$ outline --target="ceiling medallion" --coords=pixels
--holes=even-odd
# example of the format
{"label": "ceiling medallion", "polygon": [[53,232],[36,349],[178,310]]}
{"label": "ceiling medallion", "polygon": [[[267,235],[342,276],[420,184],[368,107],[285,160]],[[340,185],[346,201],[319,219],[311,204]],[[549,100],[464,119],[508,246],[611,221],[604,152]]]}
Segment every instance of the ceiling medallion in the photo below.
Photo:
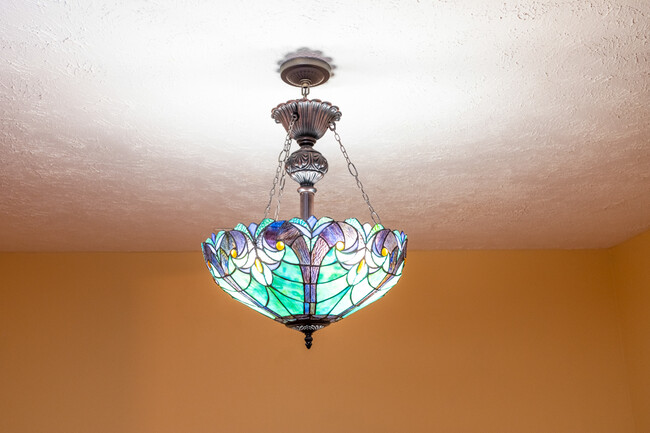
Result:
{"label": "ceiling medallion", "polygon": [[[407,238],[403,232],[384,228],[364,189],[355,166],[351,161],[336,129],[336,123],[342,117],[339,108],[328,102],[307,98],[310,88],[327,82],[332,74],[331,59],[323,57],[322,53],[302,49],[285,57],[280,66],[281,79],[291,85],[301,88],[302,98],[280,104],[272,110],[271,117],[287,131],[262,223],[248,225],[238,224],[234,229],[213,233],[202,245],[205,262],[215,281],[224,291],[240,302],[274,320],[305,334],[306,348],[311,348],[314,332],[346,317],[384,296],[398,281],[401,276],[406,256]],[[368,207],[373,224],[363,224],[353,217],[339,222],[327,217],[315,218],[313,209],[316,190],[314,186],[328,171],[327,159],[313,146],[328,130],[332,132],[346,161],[349,172],[353,176]],[[299,184],[300,202],[300,217],[277,221],[286,174]],[[274,218],[268,218],[274,198],[276,202]],[[290,154],[292,140],[300,147]]]}

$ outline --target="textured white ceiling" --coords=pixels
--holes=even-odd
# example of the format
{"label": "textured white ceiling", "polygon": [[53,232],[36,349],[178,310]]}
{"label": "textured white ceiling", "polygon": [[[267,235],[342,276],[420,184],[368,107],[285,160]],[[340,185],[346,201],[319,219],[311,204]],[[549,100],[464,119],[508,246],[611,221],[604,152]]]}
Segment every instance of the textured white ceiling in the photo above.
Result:
{"label": "textured white ceiling", "polygon": [[[647,0],[537,1],[346,1],[290,2],[261,0],[245,2],[179,1],[0,1],[0,251],[70,251],[195,250],[212,229],[261,220],[285,131],[270,118],[270,109],[300,93],[280,81],[276,61],[304,45],[333,57],[337,75],[309,96],[334,102],[344,113],[338,129],[386,226],[408,232],[411,249],[500,248],[584,248],[612,246],[650,227],[650,4]],[[330,162],[330,173],[317,187],[316,215],[369,220],[368,213],[330,133],[316,145]],[[280,217],[296,217],[298,200],[293,182],[288,181]]]}

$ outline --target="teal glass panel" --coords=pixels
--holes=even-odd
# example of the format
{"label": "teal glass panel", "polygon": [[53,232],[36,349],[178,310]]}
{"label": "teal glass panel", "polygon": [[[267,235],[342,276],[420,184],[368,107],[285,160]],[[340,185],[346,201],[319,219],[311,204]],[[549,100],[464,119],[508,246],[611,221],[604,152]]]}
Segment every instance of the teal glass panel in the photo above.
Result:
{"label": "teal glass panel", "polygon": [[[270,296],[269,308],[277,312],[281,316],[303,314],[303,303],[287,297],[272,288],[268,288],[272,296]],[[277,307],[278,303],[283,307],[281,308]],[[281,313],[282,310],[286,311],[288,313]],[[277,303],[273,302],[274,299],[277,300]]]}
{"label": "teal glass panel", "polygon": [[299,302],[304,302],[304,284],[292,281],[286,280],[274,273],[274,277],[273,288],[285,296],[293,299]]}
{"label": "teal glass panel", "polygon": [[274,274],[281,277],[285,280],[287,280],[302,284],[303,282],[303,278],[302,271],[299,265],[289,263],[285,263],[283,260],[278,268],[273,271],[273,275]]}
{"label": "teal glass panel", "polygon": [[279,316],[289,316],[291,315],[285,306],[280,302],[278,293],[272,289],[269,289],[269,301],[267,305],[267,308],[275,313]]}
{"label": "teal glass panel", "polygon": [[294,251],[288,246],[285,246],[284,252],[285,250],[285,252],[284,256],[282,260],[283,263],[295,264],[299,264],[300,262]]}
{"label": "teal glass panel", "polygon": [[349,308],[353,306],[350,298],[351,290],[350,290],[346,292],[345,296],[343,296],[338,304],[334,307],[330,313],[330,314],[335,315],[339,315],[343,312]]}
{"label": "teal glass panel", "polygon": [[235,231],[243,233],[245,236],[250,238],[251,236],[249,232],[247,227],[240,223],[236,225],[233,231]]}
{"label": "teal glass panel", "polygon": [[249,285],[251,281],[251,277],[250,273],[246,273],[240,270],[237,270],[232,273],[231,277],[238,287],[242,289],[246,289]]}
{"label": "teal glass panel", "polygon": [[250,285],[246,288],[245,292],[259,303],[262,305],[267,305],[269,298],[268,291],[266,287],[255,280],[251,280]]}
{"label": "teal glass panel", "polygon": [[324,283],[338,279],[347,275],[348,274],[348,270],[338,263],[334,263],[334,264],[326,266],[321,266],[319,270],[318,283]]}
{"label": "teal glass panel", "polygon": [[388,274],[386,274],[383,270],[379,270],[379,271],[373,273],[368,276],[368,280],[370,285],[374,288],[378,288],[381,283],[386,279],[387,279]]}
{"label": "teal glass panel", "polygon": [[328,315],[337,305],[341,300],[344,297],[348,294],[350,288],[347,285],[345,288],[335,295],[326,300],[320,301],[317,303],[316,310],[316,315]]}
{"label": "teal glass panel", "polygon": [[351,296],[352,302],[356,305],[363,300],[366,296],[374,291],[374,288],[369,284],[367,279],[365,279],[353,287]]}
{"label": "teal glass panel", "polygon": [[337,294],[342,290],[349,287],[346,276],[344,276],[332,281],[325,283],[318,283],[317,288],[317,302],[324,301]]}

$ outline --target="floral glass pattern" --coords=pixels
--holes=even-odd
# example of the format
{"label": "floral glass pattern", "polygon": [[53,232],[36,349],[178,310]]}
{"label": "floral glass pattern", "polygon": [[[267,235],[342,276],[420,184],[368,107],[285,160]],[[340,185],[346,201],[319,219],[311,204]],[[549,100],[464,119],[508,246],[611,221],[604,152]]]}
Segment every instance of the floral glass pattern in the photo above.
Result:
{"label": "floral glass pattern", "polygon": [[306,221],[301,219],[281,220],[265,219],[260,224],[238,225],[232,230],[215,233],[201,245],[206,264],[217,284],[232,297],[266,316],[289,326],[302,322],[329,324],[345,317],[381,298],[395,285],[401,276],[406,256],[407,237],[403,232],[389,230],[380,225],[361,224],[356,218],[339,222],[326,217],[319,219],[311,217]]}

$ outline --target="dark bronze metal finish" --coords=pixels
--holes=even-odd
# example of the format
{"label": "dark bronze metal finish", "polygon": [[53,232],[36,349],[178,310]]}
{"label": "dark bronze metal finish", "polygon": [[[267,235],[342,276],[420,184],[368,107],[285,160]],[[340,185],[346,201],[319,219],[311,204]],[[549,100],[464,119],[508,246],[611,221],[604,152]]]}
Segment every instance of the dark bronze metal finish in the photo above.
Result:
{"label": "dark bronze metal finish", "polygon": [[300,145],[299,149],[290,155],[285,164],[286,173],[295,181],[300,184],[300,215],[303,220],[307,220],[313,213],[315,188],[314,184],[321,180],[328,170],[328,163],[324,156],[313,147],[317,140],[321,138],[330,126],[340,119],[341,113],[337,107],[328,102],[321,101],[317,99],[311,100],[305,98],[297,100],[292,100],[277,106],[272,112],[272,117],[277,123],[281,123],[290,136]]}
{"label": "dark bronze metal finish", "polygon": [[313,185],[323,178],[328,170],[328,163],[324,156],[310,145],[303,145],[296,151],[291,154],[286,163],[286,171],[292,179],[301,185]]}
{"label": "dark bronze metal finish", "polygon": [[302,56],[289,59],[283,62],[280,67],[280,74],[283,81],[293,86],[302,87],[306,85],[309,87],[315,87],[328,81],[331,75],[331,67],[329,63],[322,59],[315,57]]}
{"label": "dark bronze metal finish", "polygon": [[287,132],[293,115],[297,113],[298,117],[291,132],[291,138],[295,139],[299,145],[309,144],[313,145],[319,139],[323,136],[329,127],[330,123],[340,120],[341,114],[338,107],[328,102],[315,99],[311,100],[307,99],[300,99],[298,100],[291,100],[281,104],[272,110],[272,117],[277,123],[281,123]]}
{"label": "dark bronze metal finish", "polygon": [[300,216],[304,221],[308,220],[310,216],[313,216],[314,212],[313,208],[314,206],[314,195],[317,190],[312,186],[301,186],[297,189],[300,194]]}
{"label": "dark bronze metal finish", "polygon": [[309,349],[311,348],[313,340],[312,334],[317,331],[327,326],[332,322],[325,320],[316,320],[312,319],[303,319],[290,322],[286,323],[285,326],[296,330],[305,334],[305,346]]}
{"label": "dark bronze metal finish", "polygon": [[312,333],[311,331],[304,331],[305,336],[304,341],[305,339],[305,345],[307,349],[310,349],[312,345],[313,340]]}

